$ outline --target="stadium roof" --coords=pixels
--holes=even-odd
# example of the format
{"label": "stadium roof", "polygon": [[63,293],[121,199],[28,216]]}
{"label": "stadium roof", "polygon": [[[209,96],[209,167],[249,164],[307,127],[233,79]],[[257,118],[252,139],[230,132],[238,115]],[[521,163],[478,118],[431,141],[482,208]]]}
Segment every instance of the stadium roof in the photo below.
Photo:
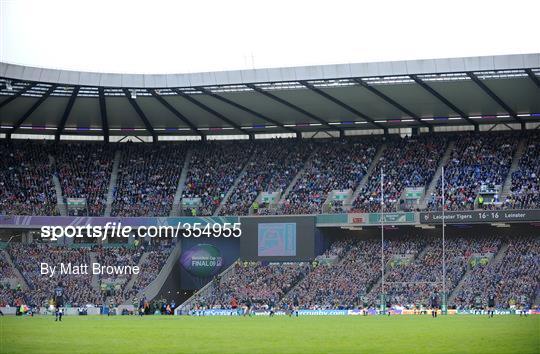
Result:
{"label": "stadium roof", "polygon": [[163,75],[109,74],[36,68],[0,63],[0,132],[9,136],[16,133],[54,134],[58,139],[62,134],[77,135],[132,135],[150,136],[169,135],[196,135],[309,132],[325,130],[342,132],[353,129],[385,129],[409,127],[429,128],[454,125],[502,124],[540,122],[540,54],[461,58],[315,66]]}

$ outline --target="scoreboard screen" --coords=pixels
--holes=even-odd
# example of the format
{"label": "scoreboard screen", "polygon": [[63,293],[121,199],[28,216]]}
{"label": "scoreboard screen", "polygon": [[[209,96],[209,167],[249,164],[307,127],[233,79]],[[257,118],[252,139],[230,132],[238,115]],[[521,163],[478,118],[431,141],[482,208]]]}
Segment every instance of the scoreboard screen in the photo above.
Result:
{"label": "scoreboard screen", "polygon": [[240,256],[242,260],[253,261],[285,262],[304,261],[309,261],[315,257],[315,216],[253,216],[251,217],[241,217],[242,234],[239,238],[240,244]]}
{"label": "scoreboard screen", "polygon": [[258,256],[296,256],[296,223],[260,223],[258,226]]}

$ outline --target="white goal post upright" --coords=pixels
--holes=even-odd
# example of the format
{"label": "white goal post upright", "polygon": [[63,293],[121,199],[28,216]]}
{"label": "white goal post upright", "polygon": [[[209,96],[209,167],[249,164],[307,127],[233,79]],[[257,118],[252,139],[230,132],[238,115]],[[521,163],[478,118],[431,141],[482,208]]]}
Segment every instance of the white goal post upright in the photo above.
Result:
{"label": "white goal post upright", "polygon": [[446,268],[445,245],[445,173],[444,166],[442,166],[441,180],[442,202],[442,271],[443,275],[442,284],[442,289],[441,310],[444,315],[447,311],[447,305],[446,282]]}
{"label": "white goal post upright", "polygon": [[386,300],[384,284],[384,278],[385,274],[384,269],[385,269],[384,258],[384,176],[383,169],[381,166],[381,186],[380,184],[381,192],[380,191],[381,201],[380,200],[381,209],[380,217],[381,223],[381,300],[380,298],[381,304],[381,308],[384,314],[386,311]]}

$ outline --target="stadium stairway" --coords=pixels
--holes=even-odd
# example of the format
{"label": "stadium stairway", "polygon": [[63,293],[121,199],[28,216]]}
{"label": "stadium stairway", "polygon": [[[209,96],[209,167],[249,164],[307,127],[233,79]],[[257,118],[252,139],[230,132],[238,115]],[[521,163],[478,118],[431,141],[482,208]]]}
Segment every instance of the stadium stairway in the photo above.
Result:
{"label": "stadium stairway", "polygon": [[[138,274],[133,274],[127,283],[123,290],[124,293],[127,293],[132,290],[134,284],[138,277]],[[148,257],[148,253],[144,252],[140,258],[137,264],[137,265],[143,272],[144,270],[142,266],[142,265],[146,260]],[[129,299],[124,299],[124,301],[128,301],[129,303]]]}
{"label": "stadium stairway", "polygon": [[[92,288],[98,291],[99,292],[100,291],[99,276],[96,274],[92,274],[91,284]],[[93,264],[98,263],[97,260],[96,253],[94,252],[90,252],[89,255],[90,259],[90,263]]]}
{"label": "stadium stairway", "polygon": [[[372,291],[376,291],[380,286],[382,282],[382,276],[380,276],[377,280],[370,288],[366,289],[366,294],[370,294]],[[422,258],[427,252],[429,246],[427,244],[413,259],[411,263],[411,264]],[[388,261],[391,259],[389,257],[386,261],[385,268],[385,275],[389,273],[390,271],[390,265]]]}
{"label": "stadium stairway", "polygon": [[[156,297],[159,293],[164,284],[168,277],[171,271],[180,257],[182,248],[181,247],[181,242],[177,242],[171,252],[164,265],[156,277],[147,287],[143,289],[137,294],[137,298],[141,298],[142,294],[145,294],[149,302]],[[132,288],[136,278],[132,277],[131,281],[126,286],[125,292],[129,292]],[[139,261],[139,265],[143,264],[144,260],[144,254]],[[129,302],[129,299],[125,299],[125,301]],[[149,255],[146,252],[145,255]]]}
{"label": "stadium stairway", "polygon": [[115,153],[113,162],[113,166],[110,181],[109,183],[105,209],[104,216],[109,216],[111,215],[113,200],[114,202],[114,194],[116,187],[119,168],[120,163],[121,159],[121,151],[119,148]]}
{"label": "stadium stairway", "polygon": [[387,147],[386,143],[380,145],[378,150],[373,158],[371,163],[368,169],[358,185],[352,194],[350,198],[343,203],[344,207],[344,210],[349,211],[352,209],[353,203],[358,197],[362,190],[365,186],[368,180],[376,166],[378,161],[380,160],[384,153]]}
{"label": "stadium stairway", "polygon": [[[53,179],[53,183],[55,188],[57,203],[58,210],[61,216],[66,216],[67,214],[67,209],[66,204],[64,200],[61,185],[59,179],[56,173],[53,173],[52,177]],[[51,155],[50,154],[48,155],[49,161],[51,166],[53,166],[53,171],[56,167],[56,162],[55,158]]]}
{"label": "stadium stairway", "polygon": [[213,214],[214,216],[218,216],[230,197],[236,189],[236,188],[245,174],[247,169],[250,164],[254,159],[256,154],[255,150],[246,162],[244,166],[241,171],[236,178],[233,184],[229,189],[222,200],[221,200],[220,204],[216,209]]}
{"label": "stadium stairway", "polygon": [[285,190],[281,196],[281,197],[278,203],[278,206],[283,205],[289,194],[301,176],[305,173],[306,169],[310,166],[315,154],[315,151],[313,151],[306,160],[303,167],[300,169],[289,185]]}
{"label": "stadium stairway", "polygon": [[515,152],[512,161],[510,169],[503,185],[503,186],[500,198],[501,201],[504,201],[506,197],[510,194],[512,185],[512,175],[519,167],[519,163],[525,151],[526,145],[526,139],[521,139]]}
{"label": "stadium stairway", "polygon": [[[448,304],[452,303],[462,287],[463,287],[463,284],[472,271],[472,268],[468,267],[467,270],[456,286],[454,288],[450,294],[448,298]],[[497,253],[492,259],[490,265],[493,265],[499,263],[506,253],[508,248],[508,243],[504,242],[501,246],[501,247]]]}
{"label": "stadium stairway", "polygon": [[169,216],[173,217],[179,215],[179,210],[181,202],[181,199],[185,185],[186,180],[189,169],[191,157],[193,152],[190,148],[186,153],[184,160],[184,164],[181,173],[176,192],[173,200],[173,204]]}
{"label": "stadium stairway", "polygon": [[442,173],[442,167],[446,165],[448,161],[455,146],[455,141],[451,140],[449,143],[441,160],[440,160],[434,175],[428,187],[425,192],[424,196],[418,208],[425,209],[431,195],[435,190],[437,186],[438,182],[441,177]]}
{"label": "stadium stairway", "polygon": [[1,253],[8,263],[12,269],[16,277],[19,284],[21,284],[21,289],[25,290],[29,289],[29,286],[26,280],[22,275],[20,271],[15,265],[12,260],[9,254],[9,253],[4,250],[0,250]]}

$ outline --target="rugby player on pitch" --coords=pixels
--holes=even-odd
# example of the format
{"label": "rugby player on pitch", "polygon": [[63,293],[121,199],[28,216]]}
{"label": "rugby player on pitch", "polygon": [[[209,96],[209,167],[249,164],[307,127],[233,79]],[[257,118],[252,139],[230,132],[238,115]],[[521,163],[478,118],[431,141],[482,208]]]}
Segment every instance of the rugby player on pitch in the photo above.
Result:
{"label": "rugby player on pitch", "polygon": [[64,302],[64,288],[62,282],[59,282],[57,287],[56,287],[54,291],[55,317],[55,321],[62,321]]}

